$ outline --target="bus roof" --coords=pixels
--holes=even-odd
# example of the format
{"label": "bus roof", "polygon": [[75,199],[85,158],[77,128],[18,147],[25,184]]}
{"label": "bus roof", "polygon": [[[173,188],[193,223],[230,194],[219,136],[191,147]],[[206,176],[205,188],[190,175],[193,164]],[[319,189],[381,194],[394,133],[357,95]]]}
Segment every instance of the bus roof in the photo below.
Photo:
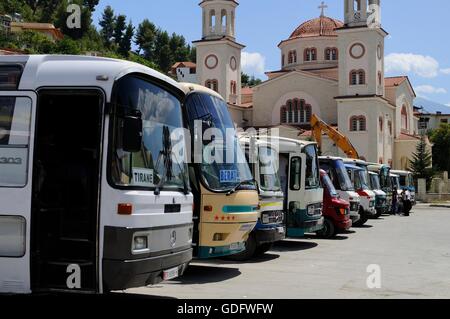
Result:
{"label": "bus roof", "polygon": [[345,167],[349,169],[356,170],[360,170],[362,171],[365,170],[360,167],[350,164],[345,164]]}
{"label": "bus roof", "polygon": [[100,87],[105,91],[108,103],[110,101],[112,89],[115,81],[128,74],[133,73],[139,73],[144,74],[165,82],[177,89],[182,93],[178,83],[169,77],[152,69],[137,63],[122,60],[100,57],[82,56],[60,55],[12,55],[10,56],[1,56],[0,61],[3,65],[14,64],[24,64],[24,69],[19,86],[19,90],[31,90],[35,91],[43,87]]}
{"label": "bus roof", "polygon": [[394,174],[401,176],[405,176],[410,175],[413,173],[409,171],[397,170],[391,170],[391,173]]}
{"label": "bus roof", "polygon": [[319,156],[319,160],[343,160],[343,158],[334,156]]}
{"label": "bus roof", "polygon": [[368,166],[369,165],[366,161],[358,159],[345,158],[343,159],[344,163],[352,163],[362,165]]}
{"label": "bus roof", "polygon": [[208,94],[216,97],[222,100],[224,100],[222,96],[220,94],[213,90],[201,85],[192,83],[182,82],[183,83],[179,83],[180,88],[184,91],[185,95],[187,95],[192,92],[198,92]]}

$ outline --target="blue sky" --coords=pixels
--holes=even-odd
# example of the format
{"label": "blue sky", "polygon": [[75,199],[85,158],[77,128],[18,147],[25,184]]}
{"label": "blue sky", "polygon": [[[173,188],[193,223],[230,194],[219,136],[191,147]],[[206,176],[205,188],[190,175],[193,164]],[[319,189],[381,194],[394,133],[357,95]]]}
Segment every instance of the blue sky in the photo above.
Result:
{"label": "blue sky", "polygon": [[[409,76],[418,95],[450,106],[450,37],[448,23],[450,8],[450,1],[444,0],[413,1],[409,0],[382,1],[382,25],[390,34],[386,41],[386,76],[405,74]],[[298,25],[307,20],[319,16],[320,0],[241,0],[236,15],[236,23],[237,41],[247,46],[244,51],[248,53],[243,62],[243,71],[265,79],[263,71],[280,69],[280,55],[277,46],[280,40],[287,38]],[[136,24],[147,18],[165,30],[184,35],[188,41],[198,40],[201,36],[201,10],[198,4],[200,0],[101,0],[94,17],[94,22],[98,23],[101,13],[106,5],[111,5],[117,14],[124,14]],[[343,20],[343,0],[325,1],[329,7],[326,11],[327,16]]]}

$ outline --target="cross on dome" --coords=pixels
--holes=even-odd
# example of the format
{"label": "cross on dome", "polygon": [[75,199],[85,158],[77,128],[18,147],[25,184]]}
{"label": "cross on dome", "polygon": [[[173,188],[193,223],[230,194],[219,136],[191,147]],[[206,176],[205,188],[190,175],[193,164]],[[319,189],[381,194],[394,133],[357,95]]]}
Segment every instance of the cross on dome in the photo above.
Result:
{"label": "cross on dome", "polygon": [[321,9],[321,17],[324,17],[325,16],[324,11],[324,10],[328,8],[328,4],[327,6],[324,1],[322,1],[320,6],[317,8]]}

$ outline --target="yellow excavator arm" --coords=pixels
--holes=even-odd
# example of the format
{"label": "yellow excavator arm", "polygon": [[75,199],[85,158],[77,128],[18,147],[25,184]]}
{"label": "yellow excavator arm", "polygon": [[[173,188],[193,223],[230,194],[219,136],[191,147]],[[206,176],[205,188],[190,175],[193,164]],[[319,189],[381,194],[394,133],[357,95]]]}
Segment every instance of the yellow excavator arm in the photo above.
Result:
{"label": "yellow excavator arm", "polygon": [[317,115],[313,114],[311,120],[312,133],[315,139],[318,144],[319,148],[322,148],[322,134],[326,133],[328,136],[336,145],[340,149],[350,158],[355,159],[359,159],[359,155],[357,151],[350,141],[347,136],[344,135],[320,119]]}

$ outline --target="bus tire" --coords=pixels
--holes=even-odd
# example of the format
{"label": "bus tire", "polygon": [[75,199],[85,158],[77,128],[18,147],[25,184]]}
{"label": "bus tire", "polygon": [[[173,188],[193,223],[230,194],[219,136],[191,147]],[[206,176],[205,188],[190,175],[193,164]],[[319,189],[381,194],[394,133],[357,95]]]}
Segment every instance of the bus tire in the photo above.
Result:
{"label": "bus tire", "polygon": [[273,243],[267,243],[259,245],[256,249],[255,255],[257,256],[261,256],[265,254],[267,252],[271,250],[273,246]]}
{"label": "bus tire", "polygon": [[245,261],[249,260],[254,257],[257,249],[257,244],[256,239],[253,233],[251,233],[248,239],[245,244],[245,249],[243,252],[233,255],[227,257],[227,259],[235,261]]}
{"label": "bus tire", "polygon": [[360,220],[356,222],[353,226],[356,227],[361,227],[367,223],[368,219],[367,215],[366,214],[363,209],[362,207],[360,210],[360,216],[361,216]]}
{"label": "bus tire", "polygon": [[329,239],[335,237],[337,232],[336,233],[336,229],[333,223],[330,219],[326,218],[324,221],[323,228],[319,231],[316,232],[316,234],[320,237],[325,239]]}

